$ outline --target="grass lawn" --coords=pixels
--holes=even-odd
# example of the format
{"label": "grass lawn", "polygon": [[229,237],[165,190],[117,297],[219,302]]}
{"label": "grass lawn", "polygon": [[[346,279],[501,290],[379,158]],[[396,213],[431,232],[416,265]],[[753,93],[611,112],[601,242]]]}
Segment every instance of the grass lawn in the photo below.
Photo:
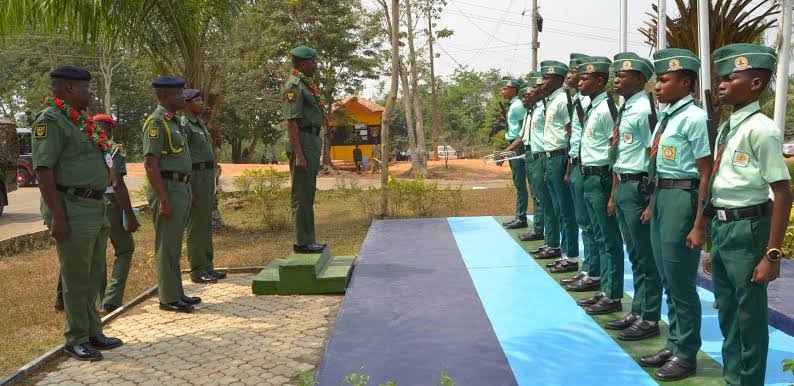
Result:
{"label": "grass lawn", "polygon": [[[0,374],[7,374],[42,354],[62,341],[63,314],[55,312],[52,307],[59,268],[55,247],[0,259],[0,307],[3,311],[0,315]],[[291,250],[293,238],[291,229],[268,231],[255,220],[260,214],[257,208],[245,206],[238,210],[222,204],[223,217],[227,227],[214,235],[215,267],[234,267],[263,266],[273,259],[285,257]],[[318,239],[331,245],[335,255],[351,255],[358,252],[370,224],[358,211],[359,205],[350,199],[336,194],[332,191],[320,191],[316,208]],[[135,235],[136,249],[125,295],[125,303],[156,283],[153,248],[154,238],[151,218],[145,215],[142,228]],[[514,198],[508,189],[463,191],[463,208],[457,215],[468,216],[506,214],[513,212]],[[108,268],[113,266],[113,248],[108,244]],[[181,267],[188,266],[184,256]]]}

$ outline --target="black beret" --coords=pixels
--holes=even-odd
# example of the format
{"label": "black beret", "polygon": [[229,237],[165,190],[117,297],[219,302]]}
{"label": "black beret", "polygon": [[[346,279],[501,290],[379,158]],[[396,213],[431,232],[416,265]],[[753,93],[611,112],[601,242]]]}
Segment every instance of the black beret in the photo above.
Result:
{"label": "black beret", "polygon": [[202,94],[200,90],[194,89],[186,89],[183,91],[184,99],[187,101],[191,100],[198,97],[202,97]]}
{"label": "black beret", "polygon": [[184,87],[185,81],[179,77],[169,76],[163,76],[161,75],[151,82],[152,87],[157,88],[179,88]]}
{"label": "black beret", "polygon": [[55,68],[50,74],[51,78],[65,79],[83,81],[91,81],[91,76],[90,72],[84,69],[74,66],[69,65],[66,65]]}

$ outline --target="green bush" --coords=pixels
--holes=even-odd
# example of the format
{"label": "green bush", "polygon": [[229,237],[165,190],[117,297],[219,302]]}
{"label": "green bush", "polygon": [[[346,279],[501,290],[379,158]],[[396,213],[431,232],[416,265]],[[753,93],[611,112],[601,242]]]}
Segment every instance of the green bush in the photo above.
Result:
{"label": "green bush", "polygon": [[291,208],[290,191],[285,186],[289,179],[289,173],[281,172],[270,168],[265,169],[245,169],[242,175],[235,178],[232,183],[238,191],[241,198],[256,207],[260,209],[252,220],[262,225],[268,230],[272,231],[289,229],[291,222]]}

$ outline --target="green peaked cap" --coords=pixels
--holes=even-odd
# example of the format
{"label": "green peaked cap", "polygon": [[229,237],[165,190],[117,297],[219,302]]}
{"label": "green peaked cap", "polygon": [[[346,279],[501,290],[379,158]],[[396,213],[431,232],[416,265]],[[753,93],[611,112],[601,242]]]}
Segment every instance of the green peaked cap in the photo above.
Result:
{"label": "green peaked cap", "polygon": [[776,66],[777,56],[774,49],[763,45],[743,43],[736,43],[719,48],[713,52],[717,72],[720,77],[725,76],[731,73],[752,69],[764,69],[774,71]]}
{"label": "green peaked cap", "polygon": [[613,56],[614,62],[613,60],[612,68],[615,73],[622,71],[631,70],[640,72],[642,74],[646,81],[650,80],[654,72],[653,64],[647,59],[641,57],[635,53],[631,52],[623,52]]}
{"label": "green peaked cap", "polygon": [[587,57],[587,55],[579,53],[572,53],[570,54],[569,67],[571,69],[576,69],[579,64],[582,63],[579,61],[583,58]]}
{"label": "green peaked cap", "polygon": [[528,93],[530,88],[529,86],[525,84],[520,90],[519,88],[518,95],[521,99],[522,98]]}
{"label": "green peaked cap", "polygon": [[656,74],[660,75],[668,72],[688,70],[698,72],[701,65],[700,61],[696,55],[690,50],[678,48],[667,48],[656,52],[653,56],[654,66]]}
{"label": "green peaked cap", "polygon": [[534,87],[534,86],[542,84],[542,74],[543,73],[535,71],[537,72],[532,72],[529,74],[528,79],[527,86],[530,87]]}
{"label": "green peaked cap", "polygon": [[569,69],[567,65],[561,62],[555,61],[542,61],[540,64],[541,68],[540,72],[545,75],[546,74],[550,74],[562,76],[566,76]]}
{"label": "green peaked cap", "polygon": [[523,85],[521,81],[509,76],[503,76],[500,82],[501,84],[516,88],[517,89],[521,89]]}
{"label": "green peaked cap", "polygon": [[305,46],[299,46],[290,50],[290,54],[294,57],[304,59],[311,59],[316,57],[317,51],[311,47]]}
{"label": "green peaked cap", "polygon": [[610,59],[606,57],[594,56],[588,56],[579,60],[579,64],[577,69],[580,74],[585,74],[600,73],[609,74],[612,63]]}

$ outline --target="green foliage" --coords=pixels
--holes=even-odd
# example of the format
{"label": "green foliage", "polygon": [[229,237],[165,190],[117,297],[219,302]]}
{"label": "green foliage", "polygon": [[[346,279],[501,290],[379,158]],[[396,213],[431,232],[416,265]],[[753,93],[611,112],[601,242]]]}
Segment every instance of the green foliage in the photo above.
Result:
{"label": "green foliage", "polygon": [[[782,361],[783,365],[783,372],[790,372],[792,375],[793,380],[794,378],[794,360],[788,359],[786,359]],[[794,386],[794,384],[791,385]]]}
{"label": "green foliage", "polygon": [[241,198],[260,209],[253,221],[264,226],[268,230],[272,231],[288,229],[290,225],[291,205],[289,189],[284,188],[289,178],[288,173],[275,170],[271,168],[265,169],[245,169],[242,175],[235,178],[232,183],[239,192]]}
{"label": "green foliage", "polygon": [[302,371],[296,371],[294,375],[298,380],[298,386],[312,386],[319,385],[319,382],[315,381],[313,373],[309,370],[304,370]]}
{"label": "green foliage", "polygon": [[446,369],[443,369],[439,379],[439,386],[455,386],[455,382],[454,381],[448,374]]}
{"label": "green foliage", "polygon": [[370,377],[364,371],[365,366],[362,365],[357,371],[345,377],[344,382],[349,385],[354,386],[365,386],[368,384]]}

